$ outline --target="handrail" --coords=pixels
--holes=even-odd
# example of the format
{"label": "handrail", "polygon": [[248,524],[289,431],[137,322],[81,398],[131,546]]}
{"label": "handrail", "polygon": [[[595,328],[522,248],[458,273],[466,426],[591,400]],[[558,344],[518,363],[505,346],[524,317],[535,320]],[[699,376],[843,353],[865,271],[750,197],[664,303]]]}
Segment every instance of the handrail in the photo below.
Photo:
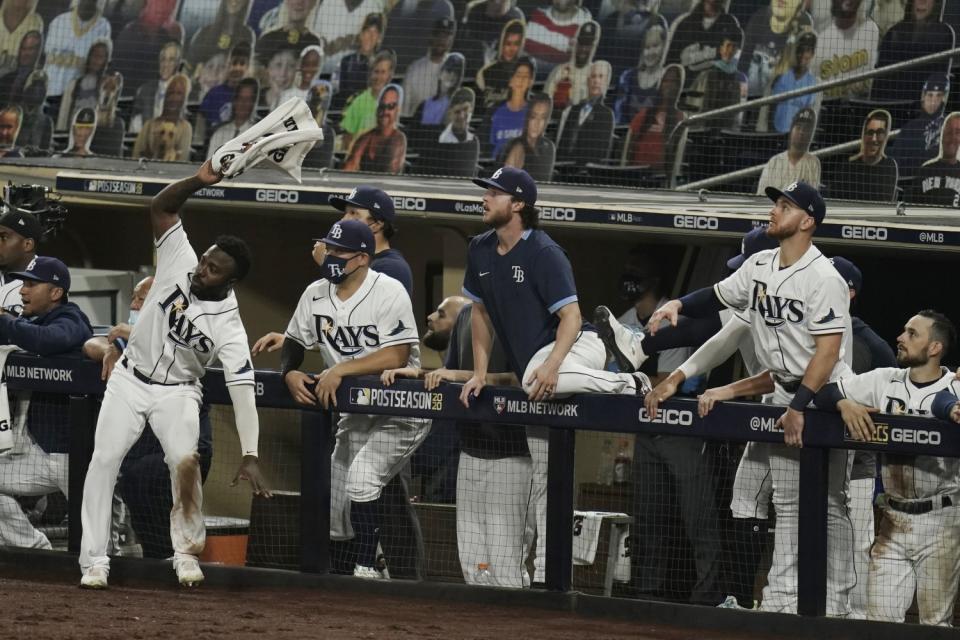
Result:
{"label": "handrail", "polygon": [[[689,183],[675,187],[675,191],[690,191],[708,188],[734,180],[760,174],[766,165],[764,163]],[[845,151],[852,151],[858,148],[860,144],[860,138],[818,149],[809,153],[817,157],[836,155]],[[892,139],[900,133],[901,129],[896,129],[889,134],[888,139]]]}
{"label": "handrail", "polygon": [[[884,75],[891,72],[921,66],[930,62],[935,62],[960,55],[960,46],[951,49],[894,63],[883,67],[861,72],[851,76],[792,90],[774,95],[766,96],[696,114],[682,120],[677,124],[670,136],[681,135],[685,129],[719,116],[737,113],[750,109],[778,103],[789,99],[823,91]],[[670,172],[669,181],[670,188],[676,188],[676,177],[679,172],[682,154],[677,152]]]}

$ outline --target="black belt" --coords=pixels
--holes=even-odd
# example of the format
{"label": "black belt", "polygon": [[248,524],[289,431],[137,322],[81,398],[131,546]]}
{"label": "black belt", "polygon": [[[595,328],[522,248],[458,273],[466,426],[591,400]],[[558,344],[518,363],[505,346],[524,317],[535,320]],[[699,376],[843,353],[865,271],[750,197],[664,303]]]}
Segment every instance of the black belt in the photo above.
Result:
{"label": "black belt", "polygon": [[796,393],[801,385],[803,379],[787,379],[774,375],[773,377],[775,382],[785,391],[789,393]]}
{"label": "black belt", "polygon": [[890,508],[900,512],[915,515],[919,515],[931,512],[935,509],[945,508],[953,506],[953,502],[950,496],[938,496],[932,499],[916,501],[904,501],[895,499],[888,496],[886,501]]}
{"label": "black belt", "polygon": [[136,367],[129,363],[128,359],[125,355],[120,363],[130,371],[131,371],[135,378],[144,383],[149,385],[168,386],[179,386],[183,384],[192,384],[192,382],[184,382],[186,383],[177,382],[167,383],[155,381],[148,376],[140,372]]}

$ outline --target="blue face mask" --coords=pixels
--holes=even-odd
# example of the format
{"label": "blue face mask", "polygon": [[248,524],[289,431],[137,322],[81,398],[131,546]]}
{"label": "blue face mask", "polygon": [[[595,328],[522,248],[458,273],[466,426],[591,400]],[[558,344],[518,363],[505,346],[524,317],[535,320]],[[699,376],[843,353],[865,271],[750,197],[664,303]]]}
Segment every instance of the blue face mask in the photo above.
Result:
{"label": "blue face mask", "polygon": [[128,324],[133,325],[135,324],[139,316],[140,312],[139,310],[131,310],[129,313]]}
{"label": "blue face mask", "polygon": [[347,272],[346,267],[347,263],[357,255],[347,258],[343,258],[337,257],[327,254],[321,266],[322,277],[334,284],[339,284],[345,280],[354,270]]}

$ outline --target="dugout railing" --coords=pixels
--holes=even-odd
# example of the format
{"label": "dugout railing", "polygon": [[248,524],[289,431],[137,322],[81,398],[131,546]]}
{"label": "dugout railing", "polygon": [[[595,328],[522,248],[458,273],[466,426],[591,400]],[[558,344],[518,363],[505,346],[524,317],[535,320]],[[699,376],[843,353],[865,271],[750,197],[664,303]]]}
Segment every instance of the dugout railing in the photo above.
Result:
{"label": "dugout railing", "polygon": [[[723,441],[783,442],[783,435],[774,428],[783,407],[743,402],[720,403],[706,418],[699,418],[695,400],[677,399],[666,402],[655,416],[648,415],[638,397],[583,394],[548,402],[530,402],[518,388],[487,387],[468,409],[459,402],[460,385],[444,384],[434,391],[425,391],[421,380],[400,380],[387,388],[375,377],[344,378],[337,395],[337,411],[352,413],[411,416],[451,421],[463,420],[550,427],[549,444],[546,587],[554,591],[570,591],[572,584],[572,531],[574,512],[574,447],[576,430],[673,435]],[[830,449],[863,449],[897,454],[960,457],[960,429],[939,420],[893,415],[877,415],[878,434],[875,442],[855,442],[847,434],[838,415],[808,409],[800,458],[798,613],[810,616],[825,615],[827,551],[827,462]],[[42,358],[16,352],[7,361],[4,372],[10,391],[32,391],[69,395],[70,480],[68,550],[78,553],[80,541],[80,507],[84,479],[92,453],[97,413],[104,388],[98,363],[78,358]],[[300,449],[300,571],[311,573],[327,573],[329,560],[330,458],[334,423],[332,411],[295,406],[277,371],[256,371],[257,402],[259,407],[301,410]],[[210,369],[203,380],[205,399],[213,405],[230,403],[220,370]]]}

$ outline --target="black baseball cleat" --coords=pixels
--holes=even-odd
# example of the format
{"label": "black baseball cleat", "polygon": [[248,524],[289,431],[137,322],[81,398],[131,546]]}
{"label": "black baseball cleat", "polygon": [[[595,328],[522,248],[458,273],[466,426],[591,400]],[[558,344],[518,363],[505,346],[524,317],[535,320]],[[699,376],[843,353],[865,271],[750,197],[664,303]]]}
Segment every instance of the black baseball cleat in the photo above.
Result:
{"label": "black baseball cleat", "polygon": [[632,331],[621,324],[613,315],[609,308],[601,305],[596,308],[594,313],[593,322],[597,329],[599,336],[607,348],[613,355],[616,362],[621,371],[627,373],[633,373],[640,367],[647,358],[642,347],[643,333]]}

